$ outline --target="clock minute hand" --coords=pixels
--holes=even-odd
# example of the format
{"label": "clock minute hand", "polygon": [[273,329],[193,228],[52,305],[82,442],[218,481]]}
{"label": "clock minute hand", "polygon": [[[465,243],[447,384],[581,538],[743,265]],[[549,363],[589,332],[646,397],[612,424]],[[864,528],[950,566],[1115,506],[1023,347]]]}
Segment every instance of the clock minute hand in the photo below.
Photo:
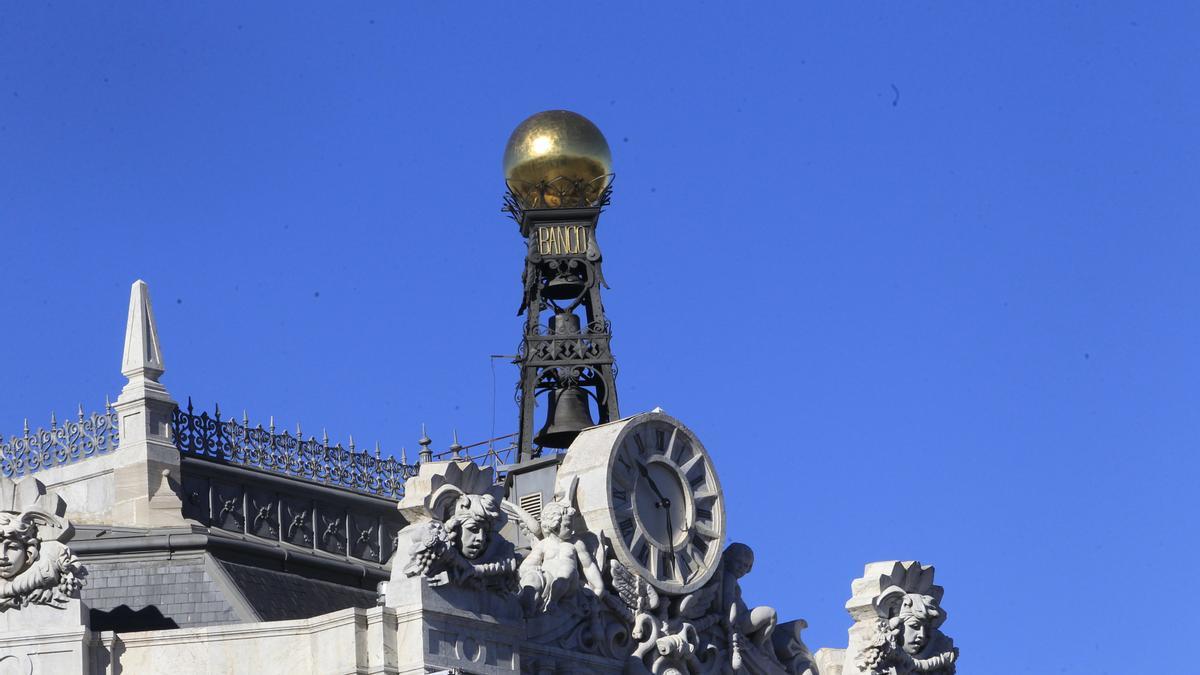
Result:
{"label": "clock minute hand", "polygon": [[665,510],[667,529],[667,542],[671,552],[671,560],[673,564],[675,555],[674,534],[674,530],[671,515],[671,502],[661,492],[650,476],[648,471],[643,462],[637,462],[639,471],[659,500],[656,506]]}

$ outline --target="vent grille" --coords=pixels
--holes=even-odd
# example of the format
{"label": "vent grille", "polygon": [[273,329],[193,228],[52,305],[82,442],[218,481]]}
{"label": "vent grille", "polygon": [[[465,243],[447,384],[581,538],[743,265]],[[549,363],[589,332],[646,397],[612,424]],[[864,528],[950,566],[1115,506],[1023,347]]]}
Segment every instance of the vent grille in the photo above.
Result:
{"label": "vent grille", "polygon": [[542,495],[539,491],[524,495],[519,498],[519,506],[525,511],[535,518],[540,523],[540,519],[542,508]]}

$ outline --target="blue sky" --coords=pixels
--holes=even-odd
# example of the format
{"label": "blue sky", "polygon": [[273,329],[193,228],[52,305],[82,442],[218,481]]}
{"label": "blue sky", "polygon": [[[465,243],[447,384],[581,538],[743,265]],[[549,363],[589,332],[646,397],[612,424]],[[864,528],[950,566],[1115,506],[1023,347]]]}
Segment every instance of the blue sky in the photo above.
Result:
{"label": "blue sky", "polygon": [[1196,312],[1200,148],[1196,5],[1188,3],[837,3],[541,4],[257,3],[253,5],[128,3],[9,4],[0,15],[0,295],[8,322],[0,342],[0,434],[116,396],[128,285],[138,277],[150,283],[173,395],[346,438],[413,450],[423,421],[438,444],[488,437],[495,402],[497,434],[515,430],[514,367],[487,359],[517,348],[522,241],[501,207],[501,154],[510,129],[536,110],[567,107],[591,118],[609,137],[617,175],[613,202],[600,225],[623,413],[662,407],[694,428],[714,456],[729,502],[729,534],[759,553],[745,597],[810,622],[809,646],[845,646],[849,584],[870,560],[914,558],[935,564],[965,673],[1182,672],[1193,667],[1187,612],[1172,610],[1196,554],[1200,324]]}

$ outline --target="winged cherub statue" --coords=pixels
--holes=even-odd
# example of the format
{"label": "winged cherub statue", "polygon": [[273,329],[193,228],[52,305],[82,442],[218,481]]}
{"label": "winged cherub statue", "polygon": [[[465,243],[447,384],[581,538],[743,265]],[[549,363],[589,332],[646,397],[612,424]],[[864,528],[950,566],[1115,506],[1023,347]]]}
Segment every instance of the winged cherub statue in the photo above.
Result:
{"label": "winged cherub statue", "polygon": [[586,544],[578,538],[574,523],[577,513],[574,503],[578,477],[571,481],[565,495],[546,505],[542,512],[540,523],[527,512],[515,505],[505,501],[505,509],[518,517],[522,526],[536,540],[518,570],[521,603],[527,615],[551,612],[562,599],[572,596],[584,586],[599,598],[605,593],[603,576],[599,566]]}

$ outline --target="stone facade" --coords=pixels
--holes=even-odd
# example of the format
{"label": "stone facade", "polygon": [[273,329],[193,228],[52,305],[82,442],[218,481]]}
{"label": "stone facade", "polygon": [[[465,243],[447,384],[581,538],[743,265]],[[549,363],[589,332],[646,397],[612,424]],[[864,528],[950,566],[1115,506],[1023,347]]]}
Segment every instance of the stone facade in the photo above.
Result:
{"label": "stone facade", "polygon": [[960,653],[942,629],[947,616],[930,565],[899,561],[871,563],[852,585],[848,646],[810,651],[801,635],[808,624],[742,593],[742,581],[757,563],[750,545],[726,542],[725,499],[712,458],[689,428],[659,410],[584,429],[563,455],[506,467],[507,478],[467,460],[434,461],[425,451],[400,500],[225,461],[227,457],[182,456],[172,436],[173,399],[159,380],[165,371],[147,287],[140,280],[132,289],[122,373],[130,378],[112,412],[121,427],[116,450],[43,465],[5,461],[12,478],[0,475],[0,674],[389,673],[716,675],[859,675],[954,674]]}

